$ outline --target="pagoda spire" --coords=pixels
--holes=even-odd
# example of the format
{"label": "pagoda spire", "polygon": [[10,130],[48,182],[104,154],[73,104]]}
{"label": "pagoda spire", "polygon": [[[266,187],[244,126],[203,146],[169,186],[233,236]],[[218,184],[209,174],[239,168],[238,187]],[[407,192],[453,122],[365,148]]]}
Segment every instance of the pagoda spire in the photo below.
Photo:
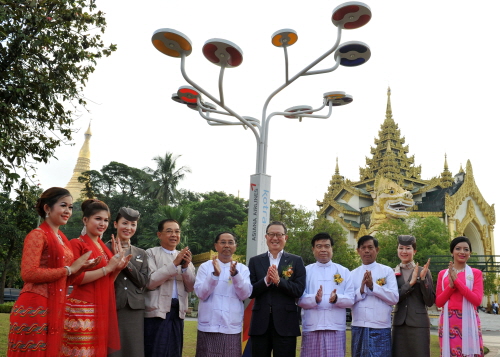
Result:
{"label": "pagoda spire", "polygon": [[329,190],[331,192],[338,192],[338,191],[342,186],[344,182],[344,177],[340,175],[340,173],[338,163],[338,156],[336,159],[336,166],[335,173],[330,181],[330,185]]}
{"label": "pagoda spire", "polygon": [[90,140],[92,135],[90,122],[88,128],[84,134],[85,140],[79,152],[79,155],[71,178],[66,187],[70,192],[73,197],[74,201],[75,201],[81,198],[82,192],[81,192],[85,187],[85,183],[77,181],[78,179],[84,171],[90,171],[90,158],[91,154],[90,149]]}
{"label": "pagoda spire", "polygon": [[371,147],[372,158],[366,158],[366,166],[360,169],[360,181],[374,179],[378,173],[399,183],[403,183],[406,180],[420,179],[421,166],[414,166],[414,156],[408,156],[409,148],[405,143],[405,138],[401,134],[397,124],[392,118],[391,91],[390,86],[387,91],[387,98],[386,117],[378,133],[379,134],[375,141],[376,147]]}
{"label": "pagoda spire", "polygon": [[390,97],[391,95],[391,91],[390,87],[388,87],[387,94],[387,100],[386,115],[386,119],[392,120],[392,109]]}
{"label": "pagoda spire", "polygon": [[452,174],[448,169],[447,156],[445,152],[444,170],[441,174],[440,181],[440,186],[444,188],[450,187],[453,185],[453,181]]}

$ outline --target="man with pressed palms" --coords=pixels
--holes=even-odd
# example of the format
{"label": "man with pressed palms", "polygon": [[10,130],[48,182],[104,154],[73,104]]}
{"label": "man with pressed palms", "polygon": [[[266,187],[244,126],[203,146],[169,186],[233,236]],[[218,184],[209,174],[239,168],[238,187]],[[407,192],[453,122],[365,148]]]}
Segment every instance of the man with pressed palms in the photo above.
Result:
{"label": "man with pressed palms", "polygon": [[157,235],[161,245],[147,250],[150,279],[147,285],[148,290],[145,295],[145,303],[146,307],[145,314],[144,331],[145,357],[182,357],[184,320],[188,305],[188,292],[194,291],[195,275],[195,268],[191,262],[192,256],[187,246],[179,252],[176,248],[180,241],[181,232],[178,222],[172,219],[165,219],[159,223]]}
{"label": "man with pressed palms", "polygon": [[295,301],[302,296],[305,286],[306,273],[302,258],[284,251],[284,247],[288,239],[286,226],[281,222],[274,221],[268,225],[266,231],[266,241],[269,251],[251,258],[249,262],[250,278],[253,288],[251,299],[255,297],[249,334],[251,338],[252,357],[270,357],[273,350],[273,357],[294,357],[296,349],[296,339],[300,334],[298,308]]}
{"label": "man with pressed palms", "polygon": [[346,308],[350,308],[354,303],[354,291],[349,270],[339,264],[332,262],[333,248],[333,238],[327,233],[318,233],[311,239],[312,249],[316,262],[306,267],[306,289],[298,304],[303,309],[302,330],[303,336],[301,350],[301,357],[344,357],[346,352]]}
{"label": "man with pressed palms", "polygon": [[392,305],[398,304],[399,298],[398,287],[393,269],[385,265],[379,264],[376,260],[379,250],[377,238],[366,235],[358,239],[357,246],[357,251],[362,261],[362,265],[352,271],[351,278],[353,282],[355,294],[355,303],[352,308],[353,319],[351,325],[352,336],[351,347],[353,357],[384,357],[391,356],[392,351],[391,344],[391,321]]}
{"label": "man with pressed palms", "polygon": [[194,288],[199,300],[196,357],[214,356],[227,357],[241,357],[241,335],[244,310],[243,301],[250,296],[252,289],[249,276],[249,269],[244,265],[233,260],[233,255],[237,248],[235,236],[229,232],[222,232],[215,237],[214,246],[218,254],[211,260],[204,263],[199,267]]}

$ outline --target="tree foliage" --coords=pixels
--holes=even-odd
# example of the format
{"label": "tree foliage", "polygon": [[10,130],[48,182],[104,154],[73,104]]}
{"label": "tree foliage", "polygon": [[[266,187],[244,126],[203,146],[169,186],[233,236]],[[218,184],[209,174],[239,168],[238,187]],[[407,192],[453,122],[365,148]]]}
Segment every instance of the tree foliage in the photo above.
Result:
{"label": "tree foliage", "polygon": [[180,156],[167,152],[164,157],[157,156],[153,159],[157,164],[156,170],[148,167],[143,168],[145,172],[152,176],[152,180],[148,182],[146,188],[151,198],[157,199],[162,205],[168,205],[177,202],[182,196],[177,187],[180,181],[184,179],[186,173],[190,173],[191,171],[189,167],[183,166],[177,169],[177,160]]}
{"label": "tree foliage", "polygon": [[21,288],[22,284],[20,277],[20,263],[24,238],[31,230],[37,227],[39,218],[34,209],[37,199],[41,192],[39,188],[35,186],[30,186],[25,190],[17,190],[17,196],[15,200],[12,200],[7,193],[0,194],[0,210],[2,213],[0,216],[0,304],[3,303],[4,291],[4,286]]}
{"label": "tree foliage", "polygon": [[[104,240],[108,240],[115,231],[113,222],[118,212],[121,207],[129,207],[138,210],[141,215],[137,228],[136,234],[132,238],[132,243],[141,247],[146,247],[155,246],[159,243],[156,235],[156,225],[163,217],[159,210],[160,205],[158,201],[149,199],[147,193],[144,189],[146,183],[151,181],[151,177],[142,170],[113,161],[103,167],[100,171],[95,170],[83,172],[79,180],[86,183],[83,193],[86,198],[96,198],[103,201],[109,206],[112,219],[107,230],[104,234]],[[67,225],[61,228],[69,238],[73,238],[78,237],[82,229],[82,214],[80,204],[75,204],[73,216]]]}
{"label": "tree foliage", "polygon": [[97,57],[108,56],[117,48],[114,44],[106,48],[100,38],[106,27],[105,15],[96,8],[95,0],[39,0],[10,1],[0,0],[0,158],[0,183],[8,189],[21,178],[19,171],[28,172],[35,169],[34,164],[38,162],[47,162],[54,154],[54,150],[62,143],[71,140],[72,131],[71,126],[76,117],[80,105],[84,107],[86,103],[82,93],[90,74],[94,71]]}
{"label": "tree foliage", "polygon": [[484,296],[488,297],[488,302],[490,302],[490,297],[492,296],[496,296],[499,292],[500,294],[500,287],[497,282],[498,280],[498,274],[494,272],[486,272],[488,273],[483,273],[483,284]]}
{"label": "tree foliage", "polygon": [[247,211],[248,209],[246,200],[234,196],[223,192],[214,191],[212,192],[201,194],[202,198],[201,202],[195,202],[190,205],[191,213],[189,219],[188,232],[189,238],[200,245],[196,247],[190,247],[194,254],[206,252],[213,248],[213,242],[216,235],[223,231],[233,231],[237,225],[241,225],[247,218]]}

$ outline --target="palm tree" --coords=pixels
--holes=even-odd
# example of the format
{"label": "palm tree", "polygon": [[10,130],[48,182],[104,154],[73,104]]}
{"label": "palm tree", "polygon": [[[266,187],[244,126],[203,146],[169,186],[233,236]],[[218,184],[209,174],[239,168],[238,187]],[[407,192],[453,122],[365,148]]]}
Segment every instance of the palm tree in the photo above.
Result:
{"label": "palm tree", "polygon": [[156,171],[146,166],[143,170],[152,176],[152,181],[147,185],[146,189],[150,198],[156,199],[163,205],[168,205],[174,203],[178,198],[180,194],[177,188],[180,181],[184,179],[186,173],[191,173],[191,169],[187,166],[183,166],[177,169],[176,166],[176,161],[181,155],[174,156],[172,153],[167,152],[164,157],[157,156],[152,159],[157,163]]}

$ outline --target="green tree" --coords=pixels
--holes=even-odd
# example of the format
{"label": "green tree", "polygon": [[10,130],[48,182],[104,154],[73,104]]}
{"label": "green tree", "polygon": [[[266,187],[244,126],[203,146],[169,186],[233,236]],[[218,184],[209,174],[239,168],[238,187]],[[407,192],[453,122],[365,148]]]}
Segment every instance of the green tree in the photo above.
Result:
{"label": "green tree", "polygon": [[[90,198],[97,198],[103,201],[109,206],[111,213],[111,221],[107,230],[104,234],[103,239],[108,240],[115,231],[113,222],[118,212],[121,207],[130,207],[139,211],[141,215],[135,235],[132,238],[132,244],[145,248],[157,245],[156,226],[157,222],[161,220],[162,216],[159,211],[159,202],[148,198],[142,187],[151,180],[150,176],[142,170],[113,161],[106,165],[99,171],[95,170],[84,172],[78,181],[87,183],[84,189],[84,196]],[[83,226],[82,218],[81,206],[79,202],[74,206],[73,216],[68,224],[62,229],[69,238],[74,238],[79,236]]]}
{"label": "green tree", "polygon": [[0,304],[3,303],[4,291],[4,286],[15,287],[21,287],[22,283],[20,279],[20,262],[22,253],[24,237],[33,229],[36,228],[39,222],[39,217],[34,209],[37,199],[41,195],[41,190],[36,186],[29,186],[27,190],[17,190],[17,196],[15,200],[11,200],[7,193],[0,194],[0,210],[2,213],[0,216]]}
{"label": "green tree", "polygon": [[288,252],[302,256],[306,264],[312,262],[313,258],[310,242],[311,236],[310,235],[313,228],[313,222],[315,217],[315,213],[302,207],[298,207],[285,200],[271,200],[270,217],[270,221],[281,221],[286,225],[289,238],[286,244],[286,249]]}
{"label": "green tree", "polygon": [[167,152],[164,157],[156,156],[153,160],[158,164],[155,170],[148,167],[144,167],[144,171],[152,176],[152,181],[148,183],[147,187],[150,197],[158,200],[163,205],[167,205],[175,203],[182,196],[177,187],[180,181],[184,179],[186,173],[191,173],[190,167],[184,166],[177,168],[177,160],[181,155],[174,156],[172,153]]}
{"label": "green tree", "polygon": [[237,225],[241,225],[247,218],[247,212],[248,208],[245,200],[223,192],[212,192],[201,194],[203,200],[199,202],[195,202],[190,205],[191,213],[189,219],[188,232],[189,238],[198,243],[200,247],[190,247],[194,254],[206,252],[213,248],[213,241],[216,235],[223,231],[233,231]]}
{"label": "green tree", "polygon": [[500,287],[497,283],[498,279],[498,277],[497,273],[493,272],[486,272],[488,273],[483,273],[483,286],[484,296],[486,296],[488,301],[488,305],[490,302],[491,296],[496,296],[499,292],[500,294]]}
{"label": "green tree", "polygon": [[61,144],[71,140],[72,132],[71,126],[79,113],[79,107],[87,105],[82,92],[90,75],[94,70],[97,57],[108,56],[117,49],[115,45],[104,46],[99,32],[104,32],[106,25],[104,14],[96,8],[95,0],[78,0],[10,1],[0,0],[0,158],[0,184],[9,189],[21,178],[20,171],[27,173],[35,170],[35,162],[47,162],[54,154],[55,149]]}
{"label": "green tree", "polygon": [[[393,267],[400,263],[397,253],[397,236],[400,235],[410,234],[416,237],[417,252],[414,257],[414,261],[422,265],[426,263],[429,256],[434,255],[449,255],[449,232],[445,224],[438,218],[433,216],[422,218],[412,214],[407,220],[391,220],[381,225],[378,232],[376,233],[376,237],[379,241],[380,251],[378,255],[377,261],[383,264]],[[437,272],[432,267],[432,260],[430,266],[433,276],[435,282],[437,278]]]}

